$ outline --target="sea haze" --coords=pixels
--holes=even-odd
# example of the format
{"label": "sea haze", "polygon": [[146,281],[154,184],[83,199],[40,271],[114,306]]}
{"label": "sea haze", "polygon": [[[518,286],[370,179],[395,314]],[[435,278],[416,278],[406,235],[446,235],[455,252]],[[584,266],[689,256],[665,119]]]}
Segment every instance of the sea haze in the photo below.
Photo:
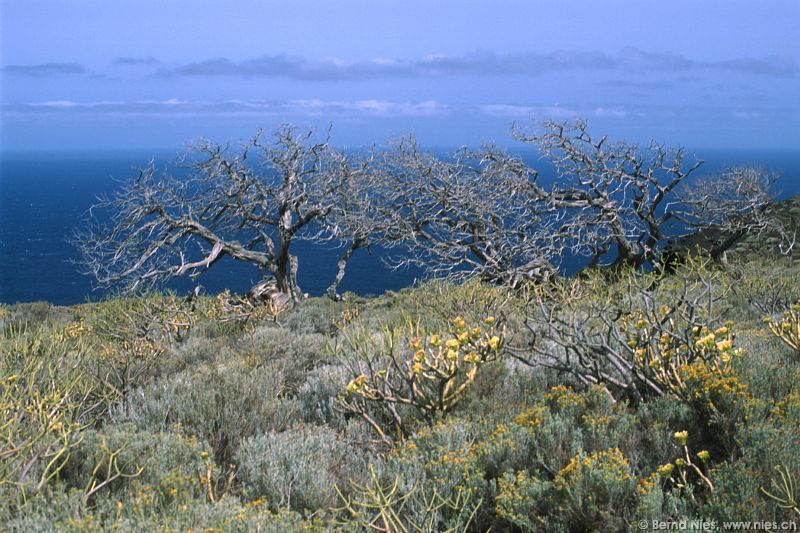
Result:
{"label": "sea haze", "polygon": [[[98,195],[113,192],[121,180],[135,176],[135,168],[143,166],[153,157],[161,166],[174,160],[174,152],[133,151],[5,152],[0,156],[0,303],[46,301],[60,305],[70,305],[102,297],[102,293],[93,289],[92,279],[81,274],[74,262],[79,258],[69,239]],[[800,193],[800,151],[715,150],[688,150],[706,161],[698,175],[716,172],[727,166],[750,164],[764,167],[781,174],[780,186],[784,197]],[[378,294],[390,289],[395,290],[411,284],[421,276],[417,270],[392,270],[384,264],[385,254],[376,249],[371,256],[361,249],[352,259],[341,289],[363,294]],[[334,277],[337,251],[299,242],[295,251],[300,261],[299,282],[302,289],[313,295],[321,295]],[[228,288],[235,292],[245,292],[259,276],[256,268],[231,260],[223,260],[198,280],[208,293],[216,293]],[[530,153],[524,156],[530,164],[541,171],[543,179],[552,174],[552,168]],[[189,291],[195,284],[189,280],[178,280],[169,287],[179,291]]]}

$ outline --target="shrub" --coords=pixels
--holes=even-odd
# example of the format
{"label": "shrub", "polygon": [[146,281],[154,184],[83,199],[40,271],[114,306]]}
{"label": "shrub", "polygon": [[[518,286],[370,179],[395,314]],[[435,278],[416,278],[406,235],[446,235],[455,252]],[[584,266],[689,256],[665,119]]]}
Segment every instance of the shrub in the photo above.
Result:
{"label": "shrub", "polygon": [[137,431],[133,425],[110,426],[102,430],[88,430],[83,433],[81,442],[74,448],[61,474],[61,479],[70,485],[83,490],[89,496],[105,491],[115,492],[130,491],[135,484],[150,485],[163,488],[158,492],[166,494],[189,491],[193,493],[199,489],[196,472],[204,467],[204,460],[209,456],[210,446],[194,437],[188,437],[179,433],[163,432]]}
{"label": "shrub", "polygon": [[279,368],[287,391],[296,392],[305,380],[309,371],[318,365],[327,363],[330,356],[326,351],[327,340],[323,335],[316,333],[294,333],[288,329],[272,326],[261,326],[256,328],[249,341],[240,338],[235,344],[235,348],[238,353],[247,355],[252,365],[268,372],[270,368]]}
{"label": "shrub", "polygon": [[122,499],[100,498],[91,506],[86,505],[81,491],[52,490],[41,494],[30,501],[16,513],[8,516],[3,525],[7,530],[29,533],[60,531],[75,532],[114,531],[137,533],[143,531],[227,531],[238,532],[261,531],[271,533],[283,533],[289,531],[332,531],[321,520],[305,521],[299,514],[287,511],[273,513],[261,502],[241,503],[235,498],[226,498],[217,503],[211,503],[198,499],[176,501],[165,506],[152,498],[152,489],[143,485],[135,492]]}
{"label": "shrub", "polygon": [[341,524],[365,530],[396,531],[439,531],[445,533],[454,533],[469,530],[482,501],[469,490],[458,490],[455,496],[451,498],[443,497],[435,487],[429,491],[421,490],[416,486],[406,491],[402,491],[399,478],[395,478],[393,482],[384,485],[371,467],[370,470],[371,478],[368,484],[360,485],[351,482],[353,494],[346,497],[342,495],[344,506],[338,510],[352,520]]}
{"label": "shrub", "polygon": [[338,405],[337,399],[346,386],[348,379],[347,369],[340,365],[324,365],[308,372],[306,380],[297,392],[297,399],[300,404],[302,418],[307,423],[322,425],[327,424],[339,431],[344,430],[346,423],[345,414]]}
{"label": "shrub", "polygon": [[733,265],[732,269],[737,281],[733,286],[734,295],[740,300],[740,305],[749,311],[748,315],[759,317],[778,315],[787,309],[800,298],[800,273],[790,268],[783,268],[780,260],[774,258],[768,261],[755,260],[741,265]]}
{"label": "shrub", "polygon": [[231,461],[236,450],[244,439],[271,430],[283,430],[298,418],[299,405],[296,400],[284,397],[284,381],[281,372],[273,368],[249,368],[242,362],[235,359],[226,366],[205,366],[195,370],[186,370],[138,391],[123,404],[113,418],[119,422],[132,421],[141,429],[167,430],[177,423],[186,432],[197,435],[208,441],[214,451],[214,459],[224,467]]}
{"label": "shrub", "polygon": [[597,273],[590,273],[578,279],[530,288],[527,325],[534,335],[534,357],[522,360],[534,365],[540,364],[576,376],[585,383],[603,384],[616,396],[639,400],[666,394],[681,394],[673,375],[675,369],[699,361],[713,366],[729,358],[733,351],[732,336],[725,327],[727,336],[718,343],[709,335],[721,330],[723,300],[730,288],[727,276],[713,268],[707,260],[692,260],[677,274],[667,278],[664,274],[643,274],[631,271],[619,273],[619,279],[611,281]]}
{"label": "shrub", "polygon": [[338,502],[337,489],[347,491],[347,478],[359,479],[364,464],[356,452],[338,439],[336,433],[330,429],[305,426],[296,426],[280,433],[270,432],[247,439],[236,454],[236,461],[239,466],[238,477],[249,499],[265,498],[273,509],[287,508],[295,510],[312,512],[332,506]]}
{"label": "shrub", "polygon": [[581,453],[572,458],[568,464],[558,472],[552,482],[545,482],[522,471],[513,476],[508,474],[499,482],[499,493],[497,497],[498,515],[518,526],[536,529],[545,526],[551,529],[576,531],[623,530],[628,518],[632,513],[637,499],[636,491],[637,481],[633,475],[627,460],[617,448],[587,454]]}
{"label": "shrub", "polygon": [[794,351],[796,355],[800,355],[800,300],[799,300],[785,311],[780,319],[775,319],[766,316],[765,320],[770,331],[785,344]]}
{"label": "shrub", "polygon": [[337,347],[338,356],[352,376],[340,403],[344,409],[364,417],[381,437],[388,439],[386,428],[370,415],[370,403],[389,417],[402,435],[409,436],[409,427],[396,406],[410,406],[424,420],[431,424],[439,415],[448,413],[457,405],[483,365],[497,360],[503,343],[502,332],[495,330],[495,317],[485,317],[485,332],[481,326],[469,325],[459,316],[452,321],[448,335],[426,334],[420,330],[419,325],[408,320],[400,327],[386,326],[377,340],[367,331],[358,329],[345,332],[345,344]]}
{"label": "shrub", "polygon": [[75,324],[50,331],[43,326],[15,329],[0,339],[0,457],[0,486],[11,487],[11,493],[24,497],[40,490],[57,475],[69,457],[70,450],[81,441],[80,429],[94,422],[96,413],[102,411],[106,398],[96,394],[82,364],[87,349],[82,324]]}

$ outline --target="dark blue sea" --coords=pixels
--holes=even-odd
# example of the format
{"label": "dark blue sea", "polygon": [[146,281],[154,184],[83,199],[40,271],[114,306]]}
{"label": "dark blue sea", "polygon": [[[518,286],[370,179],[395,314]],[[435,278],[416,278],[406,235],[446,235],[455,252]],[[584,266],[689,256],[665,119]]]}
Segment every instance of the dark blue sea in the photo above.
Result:
{"label": "dark blue sea", "polygon": [[[46,301],[60,305],[69,305],[102,298],[103,293],[94,289],[92,279],[81,274],[74,262],[79,259],[70,239],[88,209],[100,194],[113,192],[121,180],[135,176],[135,167],[144,166],[151,157],[165,165],[174,159],[175,152],[113,151],[90,152],[3,152],[0,156],[0,303]],[[782,197],[800,194],[800,151],[688,150],[705,160],[699,175],[716,172],[726,166],[754,164],[781,174]],[[422,275],[416,270],[392,270],[384,264],[385,254],[376,249],[371,256],[363,249],[353,256],[341,289],[367,295],[407,287]],[[300,264],[298,279],[301,289],[313,295],[321,295],[334,277],[337,251],[299,242],[294,252],[298,255]],[[230,260],[220,262],[199,280],[207,293],[217,293],[227,288],[234,292],[244,292],[259,278],[255,268]],[[525,158],[546,177],[553,170],[532,154],[525,154]],[[189,291],[195,284],[187,280],[178,280],[170,287],[178,291]]]}

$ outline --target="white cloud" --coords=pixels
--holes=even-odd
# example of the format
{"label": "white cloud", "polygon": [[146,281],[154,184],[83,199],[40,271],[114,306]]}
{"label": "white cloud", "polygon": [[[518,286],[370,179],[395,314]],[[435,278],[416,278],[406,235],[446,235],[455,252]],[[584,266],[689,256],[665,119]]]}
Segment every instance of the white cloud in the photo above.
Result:
{"label": "white cloud", "polygon": [[624,110],[613,108],[597,107],[592,111],[591,116],[602,118],[618,118],[620,119],[628,117],[628,112]]}
{"label": "white cloud", "polygon": [[556,105],[544,106],[501,104],[488,104],[477,107],[480,112],[489,116],[522,119],[530,118],[564,120],[576,119],[581,117],[614,118],[622,119],[628,117],[628,111],[616,108],[598,107],[586,109],[582,108]]}
{"label": "white cloud", "polygon": [[189,101],[176,98],[161,100],[139,100],[130,102],[98,101],[79,102],[67,100],[44,101],[21,104],[3,104],[3,112],[16,114],[48,112],[103,114],[117,116],[145,116],[149,113],[153,116],[265,116],[356,118],[429,117],[443,115],[450,112],[450,107],[433,100],[419,101],[396,101],[369,99],[349,101],[313,99],[302,99],[287,101],[250,100],[231,99],[219,102]]}

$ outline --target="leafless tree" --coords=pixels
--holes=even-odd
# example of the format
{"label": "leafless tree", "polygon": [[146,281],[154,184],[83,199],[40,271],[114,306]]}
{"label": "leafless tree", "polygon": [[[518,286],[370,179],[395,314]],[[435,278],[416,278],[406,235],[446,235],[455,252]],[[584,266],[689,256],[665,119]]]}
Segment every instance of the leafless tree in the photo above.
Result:
{"label": "leafless tree", "polygon": [[518,288],[526,281],[550,279],[567,253],[585,258],[585,266],[606,266],[615,271],[662,264],[665,244],[683,231],[713,228],[728,231],[712,255],[721,253],[748,232],[778,231],[787,250],[794,244],[794,235],[783,229],[769,210],[773,199],[770,179],[757,171],[742,169],[688,185],[688,179],[703,162],[687,163],[684,151],[654,143],[645,149],[633,144],[592,137],[585,123],[548,123],[530,135],[515,129],[514,138],[533,145],[556,166],[556,178],[545,186],[538,172],[518,158],[490,145],[474,150],[464,148],[445,158],[421,151],[413,137],[402,139],[390,148],[360,156],[343,154],[329,146],[328,138],[316,143],[309,132],[298,134],[288,125],[279,129],[270,143],[260,134],[237,150],[203,141],[195,149],[187,178],[157,173],[152,163],[140,172],[139,177],[95,207],[110,212],[110,224],[90,226],[78,239],[85,264],[102,285],[122,282],[135,289],[182,275],[197,277],[225,256],[256,265],[267,278],[250,291],[297,301],[302,297],[296,278],[298,264],[290,245],[300,239],[330,244],[342,251],[328,295],[338,299],[338,288],[353,252],[376,245],[395,250],[395,266],[418,265],[437,276],[477,278]]}
{"label": "leafless tree", "polygon": [[779,252],[785,255],[790,253],[796,241],[796,231],[787,226],[774,212],[776,194],[775,187],[777,176],[758,168],[748,167],[739,167],[727,170],[719,174],[703,178],[682,187],[678,192],[675,209],[676,216],[694,231],[699,231],[696,237],[705,241],[703,246],[713,258],[719,259],[745,235],[772,235],[777,237]]}
{"label": "leafless tree", "polygon": [[376,185],[370,196],[372,207],[364,213],[378,221],[372,228],[374,241],[388,248],[398,248],[402,251],[394,259],[395,266],[418,265],[437,276],[456,277],[477,276],[486,281],[516,286],[524,279],[542,279],[554,273],[563,248],[559,223],[560,214],[550,203],[548,193],[537,184],[537,174],[520,160],[490,145],[474,152],[463,148],[446,159],[420,150],[414,138],[404,138],[390,149],[377,154],[373,170],[376,176]]}
{"label": "leafless tree", "polygon": [[613,268],[628,266],[637,268],[657,260],[667,237],[666,228],[675,215],[668,207],[673,191],[702,165],[702,160],[686,163],[686,153],[681,149],[673,150],[654,142],[645,149],[627,142],[612,142],[605,135],[597,139],[590,134],[586,123],[580,121],[573,124],[547,122],[542,130],[529,135],[515,128],[514,137],[520,141],[533,144],[557,169],[557,179],[549,193],[558,207],[570,211],[564,221],[575,240],[574,247],[590,258],[589,266],[597,266],[604,260]]}
{"label": "leafless tree", "polygon": [[187,160],[188,176],[178,177],[166,172],[158,175],[152,162],[133,180],[112,196],[104,198],[92,210],[106,210],[111,222],[99,224],[94,216],[87,228],[76,236],[88,272],[102,285],[121,283],[131,290],[159,283],[177,276],[197,277],[225,256],[256,265],[265,276],[273,279],[278,292],[296,301],[302,297],[296,278],[298,263],[290,248],[297,239],[318,236],[350,185],[363,172],[347,156],[331,148],[326,139],[315,143],[310,132],[299,133],[289,126],[283,126],[275,132],[270,143],[261,132],[238,150],[204,141],[197,145]]}

